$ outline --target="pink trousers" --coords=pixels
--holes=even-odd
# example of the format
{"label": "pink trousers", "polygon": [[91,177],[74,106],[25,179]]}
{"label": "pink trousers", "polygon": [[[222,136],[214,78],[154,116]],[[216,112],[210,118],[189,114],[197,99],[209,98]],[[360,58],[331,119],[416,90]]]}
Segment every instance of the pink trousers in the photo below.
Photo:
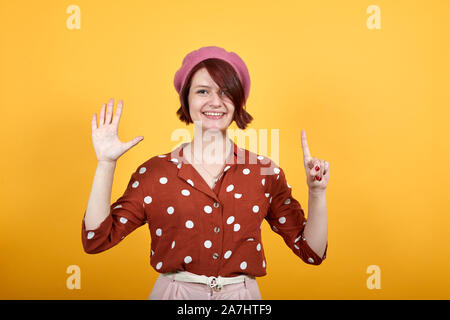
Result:
{"label": "pink trousers", "polygon": [[224,285],[220,291],[216,291],[205,284],[180,281],[174,280],[172,276],[168,277],[160,274],[156,281],[154,286],[149,296],[148,300],[262,300],[262,299],[257,282],[255,278],[246,276],[244,282]]}

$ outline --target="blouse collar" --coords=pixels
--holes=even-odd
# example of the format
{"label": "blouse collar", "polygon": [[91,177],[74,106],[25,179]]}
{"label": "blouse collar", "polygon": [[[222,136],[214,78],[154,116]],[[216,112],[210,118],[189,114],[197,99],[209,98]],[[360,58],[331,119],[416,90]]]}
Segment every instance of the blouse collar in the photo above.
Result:
{"label": "blouse collar", "polygon": [[[234,141],[230,139],[233,145],[233,151],[227,159],[226,163],[230,165],[241,164],[245,163],[245,159],[248,158],[248,150],[238,147]],[[166,158],[169,161],[171,161],[177,164],[178,168],[182,167],[182,163],[188,163],[183,156],[184,151],[183,148],[190,142],[185,142],[187,143],[183,143],[171,151]]]}
{"label": "blouse collar", "polygon": [[[185,160],[183,156],[183,147],[189,143],[186,142],[177,147],[165,157],[169,161],[173,162],[177,166],[178,170],[177,176],[182,179],[189,183],[192,187],[197,189],[204,193],[216,201],[219,201],[217,188],[220,186],[216,185],[212,190],[204,180],[188,161]],[[249,156],[249,151],[245,149],[238,147],[234,141],[230,139],[233,143],[233,151],[228,158],[226,162],[228,164],[222,169],[222,173],[227,170],[236,165],[245,163],[245,159]]]}

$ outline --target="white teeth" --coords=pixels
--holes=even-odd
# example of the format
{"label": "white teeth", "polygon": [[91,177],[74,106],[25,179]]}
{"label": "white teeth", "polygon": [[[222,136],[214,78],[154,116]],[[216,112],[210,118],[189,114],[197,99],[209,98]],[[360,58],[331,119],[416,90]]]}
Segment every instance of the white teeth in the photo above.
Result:
{"label": "white teeth", "polygon": [[208,112],[204,112],[205,115],[216,116],[221,116],[225,113],[216,113]]}

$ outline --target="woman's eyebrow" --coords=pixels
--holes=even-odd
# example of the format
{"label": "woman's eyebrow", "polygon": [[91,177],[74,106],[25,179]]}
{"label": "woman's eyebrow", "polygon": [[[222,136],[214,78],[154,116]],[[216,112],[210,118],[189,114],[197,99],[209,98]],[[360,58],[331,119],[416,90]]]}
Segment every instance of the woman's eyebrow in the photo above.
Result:
{"label": "woman's eyebrow", "polygon": [[202,87],[211,88],[213,88],[207,85],[198,85],[193,88]]}

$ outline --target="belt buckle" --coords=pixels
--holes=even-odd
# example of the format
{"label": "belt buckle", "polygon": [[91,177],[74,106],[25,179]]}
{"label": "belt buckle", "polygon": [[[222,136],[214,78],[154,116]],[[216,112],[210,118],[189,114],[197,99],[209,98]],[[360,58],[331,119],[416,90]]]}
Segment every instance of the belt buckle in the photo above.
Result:
{"label": "belt buckle", "polygon": [[217,278],[215,277],[211,277],[210,283],[210,287],[216,292],[220,292],[221,291],[221,287],[217,282]]}

